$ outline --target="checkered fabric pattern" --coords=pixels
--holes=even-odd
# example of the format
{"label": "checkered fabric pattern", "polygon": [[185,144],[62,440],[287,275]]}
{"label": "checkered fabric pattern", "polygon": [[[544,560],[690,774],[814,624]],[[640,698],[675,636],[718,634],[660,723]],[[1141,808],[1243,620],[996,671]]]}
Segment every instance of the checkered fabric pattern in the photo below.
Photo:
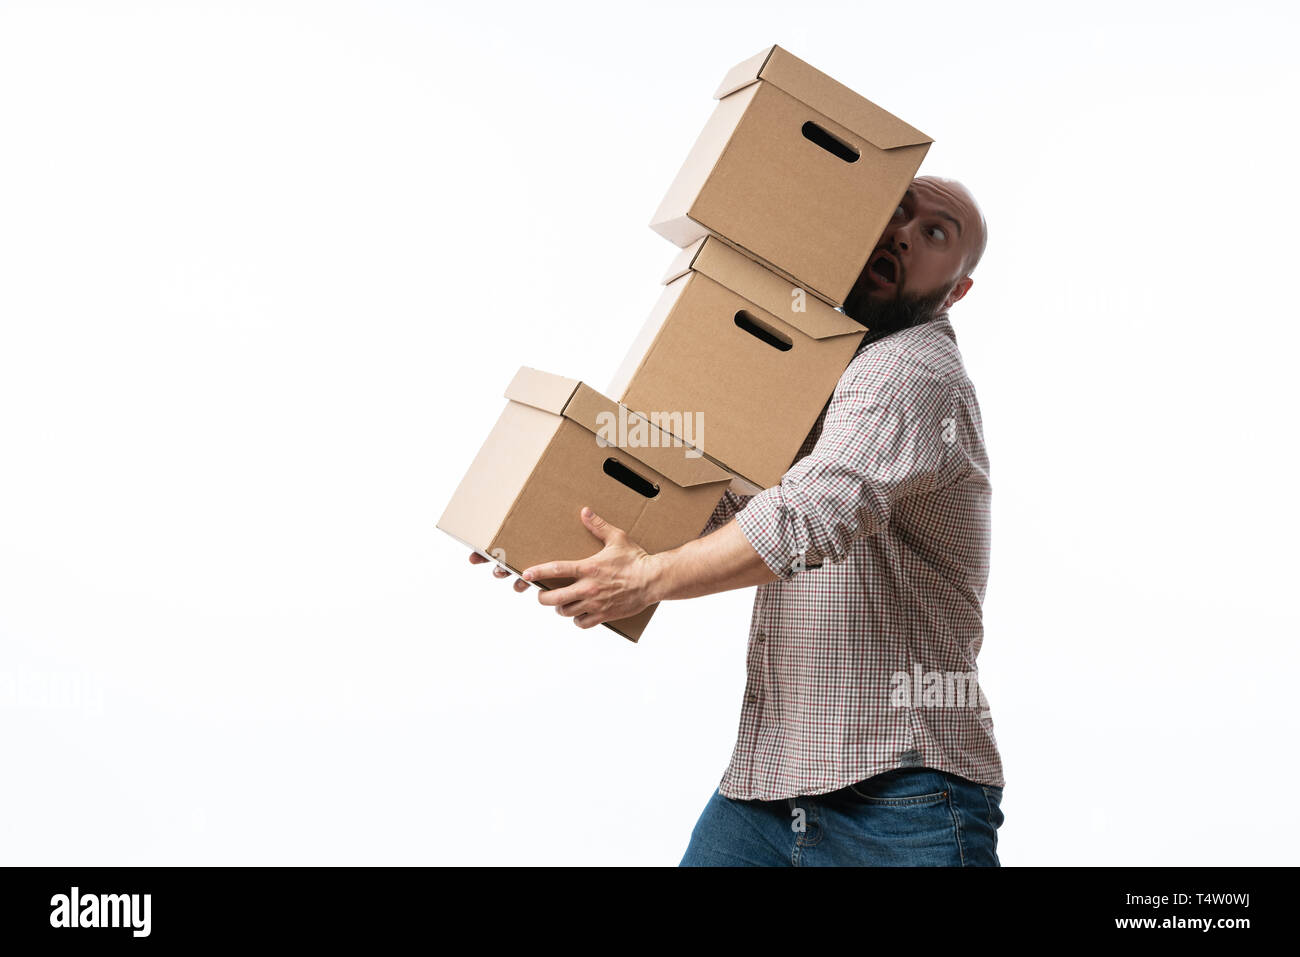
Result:
{"label": "checkered fabric pattern", "polygon": [[991,484],[979,408],[947,314],[916,326],[863,342],[781,484],[748,498],[728,491],[701,535],[733,519],[779,580],[758,587],[753,609],[739,731],[731,761],[719,786],[722,794],[735,799],[778,799],[829,792],[897,767],[927,766],[1000,788],[1006,784],[986,698],[978,687],[976,660],[982,641],[982,606],[989,570]]}

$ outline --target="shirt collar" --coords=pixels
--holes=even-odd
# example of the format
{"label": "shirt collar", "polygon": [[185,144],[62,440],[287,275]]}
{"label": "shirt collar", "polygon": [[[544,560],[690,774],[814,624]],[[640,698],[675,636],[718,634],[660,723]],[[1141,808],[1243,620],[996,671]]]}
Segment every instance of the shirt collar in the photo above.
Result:
{"label": "shirt collar", "polygon": [[857,351],[859,353],[869,346],[890,336],[913,329],[925,329],[934,333],[945,335],[955,344],[956,336],[949,319],[948,313],[944,312],[932,319],[920,324],[903,329],[879,335],[868,331]]}

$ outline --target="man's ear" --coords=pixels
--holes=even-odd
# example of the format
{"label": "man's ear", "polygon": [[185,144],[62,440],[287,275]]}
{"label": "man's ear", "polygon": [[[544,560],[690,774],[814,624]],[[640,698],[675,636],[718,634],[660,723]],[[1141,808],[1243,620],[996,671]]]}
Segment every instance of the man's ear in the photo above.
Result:
{"label": "man's ear", "polygon": [[967,275],[956,284],[944,303],[942,309],[946,310],[965,296],[973,284],[973,279]]}

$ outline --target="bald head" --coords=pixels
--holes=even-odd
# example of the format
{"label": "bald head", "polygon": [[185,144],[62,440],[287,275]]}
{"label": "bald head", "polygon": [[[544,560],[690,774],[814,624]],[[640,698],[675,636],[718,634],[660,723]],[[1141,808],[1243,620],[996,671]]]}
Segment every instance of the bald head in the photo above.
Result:
{"label": "bald head", "polygon": [[922,184],[938,196],[945,198],[966,215],[959,216],[970,231],[960,237],[966,250],[957,279],[970,275],[979,263],[987,244],[987,223],[980,207],[967,187],[958,180],[935,176],[927,175],[915,178],[912,185]]}

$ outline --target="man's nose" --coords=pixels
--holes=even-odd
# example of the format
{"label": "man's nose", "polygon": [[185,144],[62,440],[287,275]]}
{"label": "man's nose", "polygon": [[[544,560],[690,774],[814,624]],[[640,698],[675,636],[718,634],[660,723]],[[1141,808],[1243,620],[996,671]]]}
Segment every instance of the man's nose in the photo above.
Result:
{"label": "man's nose", "polygon": [[891,245],[895,247],[900,251],[907,251],[909,247],[909,236],[906,225],[897,227],[886,237],[887,241],[886,246]]}

